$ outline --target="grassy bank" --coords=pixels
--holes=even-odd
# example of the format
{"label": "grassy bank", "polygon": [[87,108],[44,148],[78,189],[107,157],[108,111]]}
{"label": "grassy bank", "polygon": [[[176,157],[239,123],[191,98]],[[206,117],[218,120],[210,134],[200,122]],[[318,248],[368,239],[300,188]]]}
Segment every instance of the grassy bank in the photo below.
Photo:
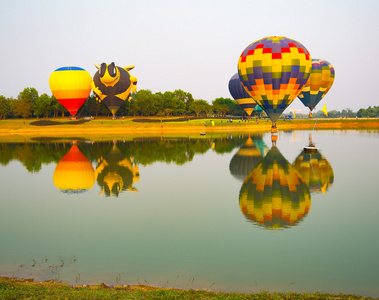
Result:
{"label": "grassy bank", "polygon": [[67,284],[58,283],[51,281],[40,283],[36,283],[30,280],[19,280],[2,277],[0,277],[0,299],[190,299],[231,299],[305,299],[371,299],[358,296],[350,295],[336,295],[317,293],[311,294],[305,293],[301,294],[297,293],[271,293],[263,292],[251,294],[233,293],[226,293],[197,290],[181,290],[151,287],[147,286],[130,286],[108,287],[103,284],[94,286],[85,286],[71,287]]}
{"label": "grassy bank", "polygon": [[[70,121],[67,119],[53,119],[49,120],[43,119],[38,120],[34,119],[28,120],[15,119],[9,120],[0,120],[0,141],[12,137],[19,137],[26,138],[32,136],[61,136],[90,137],[95,140],[106,135],[108,138],[124,136],[145,136],[179,134],[192,134],[197,135],[202,132],[206,133],[229,132],[247,132],[270,131],[271,127],[271,121],[267,119],[257,121],[243,122],[236,120],[230,122],[225,119],[194,119],[186,121],[179,119],[172,118],[168,119],[152,118],[139,118],[128,117],[128,118],[115,120],[109,119],[98,119],[86,122]],[[379,119],[319,119],[316,125],[316,130],[329,129],[379,129]],[[279,131],[290,130],[309,130],[314,127],[316,120],[311,119],[307,120],[278,121],[277,126]]]}

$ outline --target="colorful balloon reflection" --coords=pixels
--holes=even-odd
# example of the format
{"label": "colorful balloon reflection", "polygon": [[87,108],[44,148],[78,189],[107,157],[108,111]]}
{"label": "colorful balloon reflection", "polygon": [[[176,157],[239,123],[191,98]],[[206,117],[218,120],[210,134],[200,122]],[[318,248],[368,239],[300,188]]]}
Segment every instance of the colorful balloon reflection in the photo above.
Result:
{"label": "colorful balloon reflection", "polygon": [[64,193],[70,194],[77,193],[81,193],[86,191],[92,188],[95,182],[94,170],[91,163],[83,153],[81,152],[76,144],[73,144],[67,154],[60,160],[55,169],[53,176],[53,181],[55,186]]}
{"label": "colorful balloon reflection", "polygon": [[334,181],[334,175],[333,170],[330,164],[318,150],[314,146],[311,142],[309,146],[312,150],[304,149],[298,156],[293,163],[293,168],[299,172],[307,185],[310,192],[313,193],[318,193],[322,192],[324,194],[332,185]]}
{"label": "colorful balloon reflection", "polygon": [[262,135],[257,135],[253,136],[250,136],[242,147],[238,151],[233,157],[230,162],[229,167],[230,172],[233,176],[239,180],[243,181],[250,172],[263,160],[263,156],[267,153],[267,147],[262,138]]}
{"label": "colorful balloon reflection", "polygon": [[297,225],[308,214],[311,204],[311,197],[306,184],[300,175],[282,155],[276,146],[273,146],[261,162],[248,176],[245,180],[240,190],[239,201],[240,207],[247,220],[266,229],[282,229]]}
{"label": "colorful balloon reflection", "polygon": [[98,183],[102,189],[100,194],[104,194],[107,196],[117,196],[123,191],[137,191],[137,189],[132,185],[140,179],[138,166],[134,165],[132,157],[128,158],[119,150],[115,142],[113,146],[110,151],[105,157],[100,159],[98,164],[96,168],[95,175]]}

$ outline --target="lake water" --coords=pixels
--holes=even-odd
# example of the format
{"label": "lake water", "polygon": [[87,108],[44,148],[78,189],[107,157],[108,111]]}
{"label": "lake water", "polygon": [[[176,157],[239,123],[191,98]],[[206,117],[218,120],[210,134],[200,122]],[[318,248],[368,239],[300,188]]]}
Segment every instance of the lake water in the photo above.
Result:
{"label": "lake water", "polygon": [[51,279],[77,284],[147,284],[156,286],[246,292],[269,291],[320,292],[354,294],[379,297],[379,238],[378,213],[379,209],[378,158],[379,133],[374,131],[334,131],[314,131],[312,139],[319,151],[315,153],[305,153],[302,148],[309,145],[309,131],[279,132],[276,147],[272,145],[271,134],[229,134],[201,137],[176,138],[163,136],[99,142],[82,139],[35,139],[33,143],[0,143],[0,275],[16,277],[34,277],[37,281]]}

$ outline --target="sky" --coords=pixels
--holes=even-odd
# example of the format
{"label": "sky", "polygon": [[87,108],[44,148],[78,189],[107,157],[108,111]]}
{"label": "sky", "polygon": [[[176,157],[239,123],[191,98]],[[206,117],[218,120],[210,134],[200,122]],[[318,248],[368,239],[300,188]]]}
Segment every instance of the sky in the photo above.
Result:
{"label": "sky", "polygon": [[[2,69],[0,73],[0,95],[16,98],[25,87],[33,87],[41,94],[52,95],[49,86],[49,77],[54,70],[64,66],[77,66],[85,69],[93,76],[97,70],[93,63],[114,63],[121,67],[136,65],[130,73],[138,79],[137,89],[149,89],[154,93],[181,89],[192,94],[195,99],[204,99],[210,103],[218,97],[231,98],[228,87],[229,80],[237,71],[238,58],[244,49],[255,41],[268,36],[284,36],[302,43],[314,58],[326,59],[335,67],[336,76],[332,88],[315,109],[321,109],[324,103],[329,111],[349,108],[354,111],[371,106],[379,106],[378,95],[373,92],[378,84],[375,75],[379,69],[378,51],[379,47],[379,1],[375,0],[182,0],[53,0],[0,0],[0,61]],[[300,109],[303,114],[308,112],[298,98],[285,110]]]}

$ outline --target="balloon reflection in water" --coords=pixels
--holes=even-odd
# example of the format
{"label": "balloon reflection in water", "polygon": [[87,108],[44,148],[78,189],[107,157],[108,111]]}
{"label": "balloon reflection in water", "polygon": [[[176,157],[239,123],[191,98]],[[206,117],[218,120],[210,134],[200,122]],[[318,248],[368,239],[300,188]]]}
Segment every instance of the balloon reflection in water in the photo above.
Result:
{"label": "balloon reflection in water", "polygon": [[248,176],[245,180],[241,188],[239,198],[239,202],[241,210],[247,219],[251,222],[267,229],[281,229],[296,225],[308,214],[311,204],[311,197],[307,187],[301,176],[282,155],[276,146],[273,146],[261,162]]}
{"label": "balloon reflection in water", "polygon": [[[324,194],[332,185],[334,181],[334,175],[333,170],[330,164],[318,150],[315,147],[314,150],[310,150],[304,149],[298,156],[293,163],[293,168],[299,172],[307,185],[310,192],[313,193],[318,193],[322,192]],[[310,142],[309,147],[314,147],[314,145]]]}
{"label": "balloon reflection in water", "polygon": [[98,183],[102,189],[100,194],[104,194],[104,192],[106,196],[118,196],[120,192],[125,191],[137,191],[137,189],[132,185],[140,179],[138,166],[133,165],[133,157],[128,158],[120,151],[116,144],[114,144],[111,150],[105,157],[100,159],[95,171],[95,175]]}
{"label": "balloon reflection in water", "polygon": [[261,135],[254,136],[250,136],[242,147],[238,151],[233,157],[230,162],[229,167],[230,172],[233,176],[239,180],[243,181],[250,172],[262,161],[264,156],[267,152],[268,148],[264,142]]}
{"label": "balloon reflection in water", "polygon": [[53,181],[56,187],[65,193],[70,194],[77,193],[81,193],[86,191],[92,188],[95,182],[94,170],[91,163],[83,153],[79,150],[78,146],[74,143],[71,148],[65,156],[60,160],[55,169],[53,176]]}

